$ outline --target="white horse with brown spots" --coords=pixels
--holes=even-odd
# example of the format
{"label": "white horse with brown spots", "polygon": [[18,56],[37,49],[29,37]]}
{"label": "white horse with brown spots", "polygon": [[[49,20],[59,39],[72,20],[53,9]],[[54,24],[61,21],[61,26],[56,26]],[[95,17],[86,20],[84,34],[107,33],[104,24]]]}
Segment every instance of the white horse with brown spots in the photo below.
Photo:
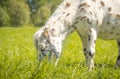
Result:
{"label": "white horse with brown spots", "polygon": [[57,9],[49,19],[46,23],[44,27],[43,27],[35,33],[34,38],[35,38],[35,42],[38,53],[38,59],[40,62],[49,51],[50,53],[49,57],[51,58],[51,54],[54,54],[56,57],[56,64],[55,62],[56,66],[58,61],[61,53],[62,47],[62,43],[65,38],[74,31],[77,31],[82,41],[84,49],[84,53],[86,60],[87,64],[89,65],[89,69],[93,69],[94,67],[94,63],[93,59],[95,55],[95,46],[96,40],[97,38],[106,39],[116,39],[116,40],[118,44],[119,51],[118,58],[116,63],[119,67],[120,63],[120,0],[64,0],[58,7]]}

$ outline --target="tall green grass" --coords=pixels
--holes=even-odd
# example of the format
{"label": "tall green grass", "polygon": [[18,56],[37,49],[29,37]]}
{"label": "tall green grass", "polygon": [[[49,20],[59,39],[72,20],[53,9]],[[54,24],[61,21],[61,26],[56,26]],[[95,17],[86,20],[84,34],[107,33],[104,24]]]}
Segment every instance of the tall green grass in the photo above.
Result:
{"label": "tall green grass", "polygon": [[28,28],[16,28],[6,27],[4,28],[0,28],[0,79],[120,79],[120,68],[117,68],[116,69],[115,64],[117,57],[117,50],[118,52],[117,46],[115,40],[111,41],[97,40],[96,49],[96,55],[94,59],[95,61],[95,68],[93,71],[89,72],[87,66],[85,65],[85,61],[83,53],[83,49],[81,41],[79,37],[76,32],[75,32],[69,36],[67,38],[64,42],[63,46],[63,50],[61,55],[60,60],[57,67],[54,67],[54,65],[48,62],[46,58],[39,66],[39,62],[37,61],[36,54],[37,56],[33,41],[33,34],[40,28],[32,28],[34,27]]}

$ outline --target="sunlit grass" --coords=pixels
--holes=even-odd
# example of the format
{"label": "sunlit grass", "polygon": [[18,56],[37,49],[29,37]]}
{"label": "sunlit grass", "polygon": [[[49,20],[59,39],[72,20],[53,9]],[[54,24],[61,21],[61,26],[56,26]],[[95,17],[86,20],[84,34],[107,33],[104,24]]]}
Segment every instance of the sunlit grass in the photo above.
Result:
{"label": "sunlit grass", "polygon": [[95,61],[95,68],[93,71],[89,72],[86,65],[85,66],[85,61],[83,53],[83,49],[81,41],[79,37],[76,32],[75,32],[69,36],[67,38],[64,42],[63,46],[63,50],[61,56],[60,55],[60,60],[57,67],[54,67],[54,65],[50,63],[46,62],[48,61],[46,60],[39,65],[39,64],[36,59],[36,52],[33,41],[33,34],[40,28],[35,28],[31,27],[27,28],[27,27],[22,28],[18,28],[12,27],[14,28],[8,27],[4,27],[6,28],[0,28],[0,79],[120,79],[120,68],[116,68],[115,65],[115,64],[117,57],[117,51],[118,51],[117,47],[116,42],[115,40],[109,41],[101,40],[97,40],[96,49],[96,55],[94,59]]}

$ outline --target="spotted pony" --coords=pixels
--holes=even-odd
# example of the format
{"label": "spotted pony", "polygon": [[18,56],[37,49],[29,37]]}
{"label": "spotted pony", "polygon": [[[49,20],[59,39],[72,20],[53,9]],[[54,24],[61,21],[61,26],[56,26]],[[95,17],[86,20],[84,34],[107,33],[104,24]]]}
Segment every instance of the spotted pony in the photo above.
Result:
{"label": "spotted pony", "polygon": [[90,70],[94,68],[94,63],[93,59],[95,55],[95,48],[96,40],[97,38],[104,39],[116,39],[118,46],[119,51],[118,56],[116,63],[119,67],[120,65],[120,0],[64,0],[58,7],[54,13],[51,16],[46,23],[44,27],[37,31],[34,36],[36,48],[37,48],[38,56],[38,60],[41,61],[50,51],[49,58],[50,61],[52,54],[55,55],[56,59],[55,65],[57,65],[59,58],[61,53],[63,40],[74,31],[77,31],[82,41],[82,42],[84,49],[84,53],[86,60],[87,63]]}

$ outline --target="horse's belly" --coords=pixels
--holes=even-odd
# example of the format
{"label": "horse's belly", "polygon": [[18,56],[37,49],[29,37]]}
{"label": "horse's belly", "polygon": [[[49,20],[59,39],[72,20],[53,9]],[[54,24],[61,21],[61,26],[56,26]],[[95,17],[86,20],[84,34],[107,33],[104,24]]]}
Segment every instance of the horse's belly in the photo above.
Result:
{"label": "horse's belly", "polygon": [[99,29],[98,38],[103,39],[120,39],[120,25],[116,25],[110,24],[112,25],[105,25],[99,26]]}
{"label": "horse's belly", "polygon": [[[104,24],[100,26],[97,26],[98,32],[98,38],[103,39],[109,40],[114,39],[120,39],[120,25],[110,24],[111,25]],[[80,27],[77,27],[77,30],[82,36],[86,36],[88,32],[87,32],[89,28],[90,27],[85,27],[85,25],[84,25]]]}

